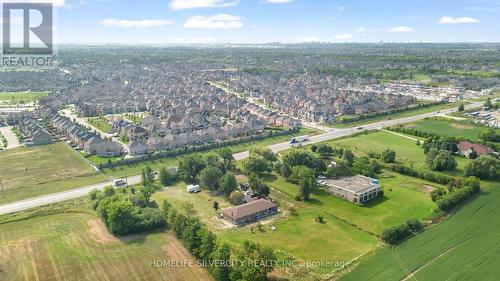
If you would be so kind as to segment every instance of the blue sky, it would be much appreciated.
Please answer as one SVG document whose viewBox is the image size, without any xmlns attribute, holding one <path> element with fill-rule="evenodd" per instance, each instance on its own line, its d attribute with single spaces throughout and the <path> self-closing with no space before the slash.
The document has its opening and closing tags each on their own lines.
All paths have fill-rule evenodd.
<svg viewBox="0 0 500 281">
<path fill-rule="evenodd" d="M 333 42 L 377 42 L 381 40 L 403 42 L 411 41 L 438 42 L 500 42 L 500 1 L 486 0 L 430 0 L 409 1 L 405 0 L 393 1 L 360 0 L 356 1 L 338 0 L 166 0 L 146 0 L 142 1 L 122 0 L 54 0 L 57 5 L 57 42 L 62 43 L 127 43 L 131 44 L 158 43 L 229 43 L 304 42 L 312 41 Z"/>
</svg>

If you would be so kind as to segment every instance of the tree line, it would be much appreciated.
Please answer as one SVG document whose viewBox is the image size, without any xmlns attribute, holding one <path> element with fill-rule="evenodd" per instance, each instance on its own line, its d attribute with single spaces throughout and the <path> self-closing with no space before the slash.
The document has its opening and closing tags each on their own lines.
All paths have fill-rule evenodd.
<svg viewBox="0 0 500 281">
<path fill-rule="evenodd" d="M 162 206 L 162 215 L 167 220 L 167 225 L 174 233 L 177 238 L 182 241 L 185 246 L 194 257 L 211 272 L 215 280 L 222 281 L 250 280 L 263 281 L 268 280 L 267 274 L 272 271 L 276 260 L 273 249 L 269 247 L 261 245 L 257 243 L 245 240 L 241 245 L 235 246 L 219 240 L 215 234 L 209 230 L 207 226 L 201 222 L 199 218 L 187 216 L 176 211 L 168 201 L 163 201 Z"/>
</svg>

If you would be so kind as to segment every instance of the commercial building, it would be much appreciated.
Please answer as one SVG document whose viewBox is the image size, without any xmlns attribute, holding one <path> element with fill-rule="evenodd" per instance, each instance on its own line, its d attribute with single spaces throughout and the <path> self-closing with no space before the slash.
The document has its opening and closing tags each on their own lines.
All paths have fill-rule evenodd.
<svg viewBox="0 0 500 281">
<path fill-rule="evenodd" d="M 380 190 L 380 186 L 378 180 L 361 175 L 357 175 L 357 176 L 341 178 L 339 179 L 326 179 L 320 180 L 320 183 L 327 187 L 328 191 L 334 195 L 338 197 L 357 204 L 363 204 L 372 199 L 378 197 Z"/>
</svg>

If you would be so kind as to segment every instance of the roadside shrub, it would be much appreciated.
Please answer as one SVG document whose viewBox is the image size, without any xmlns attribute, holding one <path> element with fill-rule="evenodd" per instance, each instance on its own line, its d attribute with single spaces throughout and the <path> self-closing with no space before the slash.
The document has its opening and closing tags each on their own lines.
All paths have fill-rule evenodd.
<svg viewBox="0 0 500 281">
<path fill-rule="evenodd" d="M 381 239 L 388 243 L 392 245 L 398 244 L 400 242 L 404 240 L 413 234 L 420 232 L 423 228 L 422 223 L 418 219 L 414 218 L 410 218 L 406 223 L 400 225 L 394 226 L 384 229 L 381 235 Z"/>
<path fill-rule="evenodd" d="M 480 186 L 474 183 L 472 185 L 460 188 L 450 193 L 444 195 L 436 201 L 437 207 L 438 205 L 439 210 L 446 211 L 450 210 L 458 204 L 464 201 L 473 195 L 480 191 Z"/>
<path fill-rule="evenodd" d="M 415 218 L 409 218 L 406 223 L 411 231 L 415 233 L 421 231 L 423 229 L 423 225 L 422 225 L 421 221 Z"/>
<path fill-rule="evenodd" d="M 393 245 L 398 243 L 407 238 L 411 233 L 410 229 L 407 224 L 403 224 L 401 225 L 395 226 L 384 229 L 381 236 L 381 239 L 388 243 Z"/>
</svg>

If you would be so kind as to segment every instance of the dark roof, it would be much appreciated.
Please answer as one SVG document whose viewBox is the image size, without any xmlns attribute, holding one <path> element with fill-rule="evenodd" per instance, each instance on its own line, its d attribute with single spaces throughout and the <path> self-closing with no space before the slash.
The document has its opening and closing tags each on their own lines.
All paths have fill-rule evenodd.
<svg viewBox="0 0 500 281">
<path fill-rule="evenodd" d="M 276 204 L 264 199 L 259 199 L 254 201 L 247 203 L 234 207 L 223 210 L 224 214 L 231 217 L 235 219 L 241 218 L 258 212 L 266 210 L 270 208 L 277 207 L 277 205 Z"/>
</svg>

